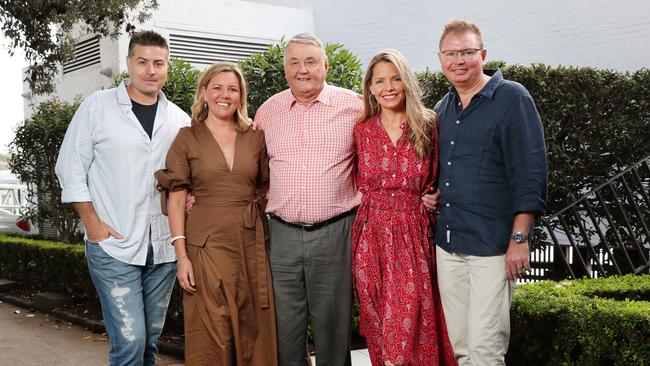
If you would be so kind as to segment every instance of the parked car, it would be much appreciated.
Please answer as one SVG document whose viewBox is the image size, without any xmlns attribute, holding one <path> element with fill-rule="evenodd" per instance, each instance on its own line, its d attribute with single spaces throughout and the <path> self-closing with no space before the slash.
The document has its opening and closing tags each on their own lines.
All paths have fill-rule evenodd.
<svg viewBox="0 0 650 366">
<path fill-rule="evenodd" d="M 16 215 L 4 209 L 0 209 L 0 233 L 13 233 L 21 235 L 26 235 L 30 234 L 32 230 L 31 225 L 27 220 L 21 219 L 20 215 Z"/>
</svg>

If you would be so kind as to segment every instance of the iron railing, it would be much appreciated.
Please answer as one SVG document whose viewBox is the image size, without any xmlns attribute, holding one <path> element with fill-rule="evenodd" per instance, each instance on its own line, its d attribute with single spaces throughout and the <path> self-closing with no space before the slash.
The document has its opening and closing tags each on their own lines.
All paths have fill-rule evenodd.
<svg viewBox="0 0 650 366">
<path fill-rule="evenodd" d="M 544 279 L 556 279 L 589 277 L 594 278 L 614 275 L 650 273 L 650 183 L 650 155 L 629 167 L 558 212 L 542 219 L 541 246 L 531 252 L 531 265 L 533 269 L 526 282 Z"/>
</svg>

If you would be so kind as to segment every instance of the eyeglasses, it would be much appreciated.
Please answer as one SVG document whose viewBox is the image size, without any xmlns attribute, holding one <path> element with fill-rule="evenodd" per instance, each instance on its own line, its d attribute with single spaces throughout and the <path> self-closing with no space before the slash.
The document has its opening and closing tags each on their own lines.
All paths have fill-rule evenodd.
<svg viewBox="0 0 650 366">
<path fill-rule="evenodd" d="M 471 58 L 477 54 L 479 52 L 483 50 L 480 48 L 468 48 L 470 49 L 454 50 L 448 50 L 440 51 L 440 52 L 444 57 L 444 58 L 448 60 L 452 60 L 456 59 L 457 55 L 460 55 L 462 59 L 467 60 Z"/>
</svg>

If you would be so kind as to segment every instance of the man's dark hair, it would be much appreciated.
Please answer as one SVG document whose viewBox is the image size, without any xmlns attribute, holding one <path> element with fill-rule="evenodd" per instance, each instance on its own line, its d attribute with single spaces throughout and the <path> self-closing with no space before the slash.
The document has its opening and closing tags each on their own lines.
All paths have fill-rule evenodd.
<svg viewBox="0 0 650 366">
<path fill-rule="evenodd" d="M 163 48 L 169 51 L 169 48 L 167 40 L 159 34 L 153 31 L 147 30 L 133 33 L 130 39 L 128 49 L 128 57 L 132 57 L 135 46 L 150 46 Z"/>
</svg>

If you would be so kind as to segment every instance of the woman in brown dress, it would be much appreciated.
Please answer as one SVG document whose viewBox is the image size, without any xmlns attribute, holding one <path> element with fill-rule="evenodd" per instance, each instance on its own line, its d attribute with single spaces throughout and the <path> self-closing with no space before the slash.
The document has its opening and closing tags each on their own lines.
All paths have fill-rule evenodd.
<svg viewBox="0 0 650 366">
<path fill-rule="evenodd" d="M 234 63 L 219 62 L 208 69 L 200 79 L 192 112 L 192 126 L 180 130 L 167 156 L 166 169 L 157 172 L 156 177 L 161 187 L 169 191 L 168 213 L 172 239 L 178 259 L 178 280 L 184 291 L 185 365 L 277 365 L 277 353 L 273 293 L 267 254 L 265 221 L 262 197 L 268 188 L 268 161 L 263 131 L 248 128 L 246 83 L 240 70 Z M 196 201 L 187 218 L 184 209 L 187 195 L 191 189 Z"/>
</svg>

